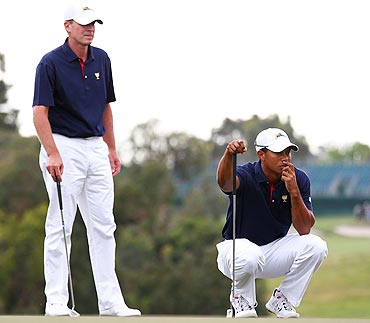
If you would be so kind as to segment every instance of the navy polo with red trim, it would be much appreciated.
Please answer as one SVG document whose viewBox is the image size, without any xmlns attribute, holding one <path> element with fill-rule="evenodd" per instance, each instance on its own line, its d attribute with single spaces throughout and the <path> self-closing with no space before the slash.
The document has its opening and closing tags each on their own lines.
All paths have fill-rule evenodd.
<svg viewBox="0 0 370 323">
<path fill-rule="evenodd" d="M 66 40 L 64 44 L 48 53 L 43 57 L 37 67 L 36 72 L 34 93 L 33 106 L 40 105 L 49 107 L 49 119 L 53 133 L 59 134 L 73 138 L 85 138 L 95 136 L 103 136 L 105 132 L 103 121 L 103 114 L 107 104 L 116 100 L 115 96 L 111 66 L 110 60 L 106 52 L 96 47 L 89 46 L 88 57 L 84 63 L 70 48 Z"/>
<path fill-rule="evenodd" d="M 237 175 L 240 180 L 240 185 L 236 193 L 236 238 L 245 238 L 258 245 L 265 245 L 277 239 L 285 236 L 288 232 L 292 223 L 290 194 L 287 190 L 284 182 L 280 181 L 274 186 L 269 183 L 262 171 L 260 161 L 256 161 L 237 166 Z M 308 175 L 302 170 L 295 167 L 296 180 L 303 200 L 307 208 L 312 211 L 310 181 Z M 233 239 L 232 225 L 233 211 L 233 199 L 232 192 L 225 192 L 229 197 L 229 204 L 226 217 L 226 222 L 222 231 L 222 234 L 225 239 Z"/>
</svg>

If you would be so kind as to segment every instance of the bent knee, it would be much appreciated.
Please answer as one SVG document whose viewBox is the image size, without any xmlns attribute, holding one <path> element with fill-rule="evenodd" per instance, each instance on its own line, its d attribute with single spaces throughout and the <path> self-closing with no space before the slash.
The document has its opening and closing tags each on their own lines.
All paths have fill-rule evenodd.
<svg viewBox="0 0 370 323">
<path fill-rule="evenodd" d="M 252 275 L 256 273 L 258 271 L 262 271 L 263 268 L 265 264 L 265 258 L 262 252 L 258 254 L 250 255 L 246 255 L 242 257 L 239 257 L 235 259 L 235 270 L 241 275 L 248 275 L 246 274 Z"/>
<path fill-rule="evenodd" d="M 323 239 L 318 236 L 311 234 L 307 234 L 309 235 L 302 235 L 301 238 L 305 240 L 306 247 L 319 259 L 323 260 L 327 257 L 328 253 L 328 249 L 327 244 Z"/>
</svg>

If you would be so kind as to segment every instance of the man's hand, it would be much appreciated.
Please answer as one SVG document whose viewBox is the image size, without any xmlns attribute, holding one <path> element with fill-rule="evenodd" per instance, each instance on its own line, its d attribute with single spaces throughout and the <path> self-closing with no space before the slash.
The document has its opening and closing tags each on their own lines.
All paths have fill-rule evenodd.
<svg viewBox="0 0 370 323">
<path fill-rule="evenodd" d="M 62 176 L 64 169 L 64 167 L 63 162 L 59 153 L 54 153 L 56 154 L 49 155 L 48 160 L 46 164 L 46 168 L 49 173 L 52 177 L 55 182 L 58 181 L 56 180 L 62 181 Z"/>
<path fill-rule="evenodd" d="M 117 151 L 110 150 L 109 153 L 109 159 L 111 167 L 113 177 L 114 176 L 115 176 L 120 172 L 121 166 L 121 162 L 116 152 Z"/>
<path fill-rule="evenodd" d="M 227 146 L 227 151 L 231 154 L 238 154 L 243 153 L 247 151 L 247 149 L 246 145 L 245 145 L 243 140 L 233 140 L 235 141 L 231 141 Z"/>
<path fill-rule="evenodd" d="M 288 191 L 291 195 L 295 194 L 299 194 L 299 191 L 298 186 L 296 181 L 296 177 L 295 173 L 294 166 L 291 162 L 285 162 L 285 164 L 284 168 L 282 170 L 281 180 L 284 182 L 286 187 Z"/>
</svg>

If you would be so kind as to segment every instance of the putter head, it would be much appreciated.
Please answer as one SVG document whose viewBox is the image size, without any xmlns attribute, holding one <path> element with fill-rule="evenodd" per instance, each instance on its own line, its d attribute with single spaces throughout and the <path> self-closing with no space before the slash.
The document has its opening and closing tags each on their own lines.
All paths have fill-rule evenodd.
<svg viewBox="0 0 370 323">
<path fill-rule="evenodd" d="M 71 317 L 79 317 L 80 315 L 78 312 L 73 309 L 71 309 L 69 315 Z"/>
</svg>

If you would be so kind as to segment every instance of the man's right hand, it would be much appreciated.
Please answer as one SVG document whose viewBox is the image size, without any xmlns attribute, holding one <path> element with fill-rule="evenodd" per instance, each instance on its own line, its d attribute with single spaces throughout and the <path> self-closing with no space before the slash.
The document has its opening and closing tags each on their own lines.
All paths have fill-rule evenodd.
<svg viewBox="0 0 370 323">
<path fill-rule="evenodd" d="M 227 151 L 231 154 L 241 154 L 246 152 L 247 150 L 247 149 L 246 145 L 245 145 L 243 140 L 232 140 L 227 146 Z"/>
<path fill-rule="evenodd" d="M 62 181 L 62 176 L 64 169 L 64 167 L 63 162 L 59 153 L 55 153 L 57 154 L 50 155 L 46 164 L 46 168 L 49 173 L 52 177 L 55 182 L 58 181 L 56 180 Z"/>
</svg>

